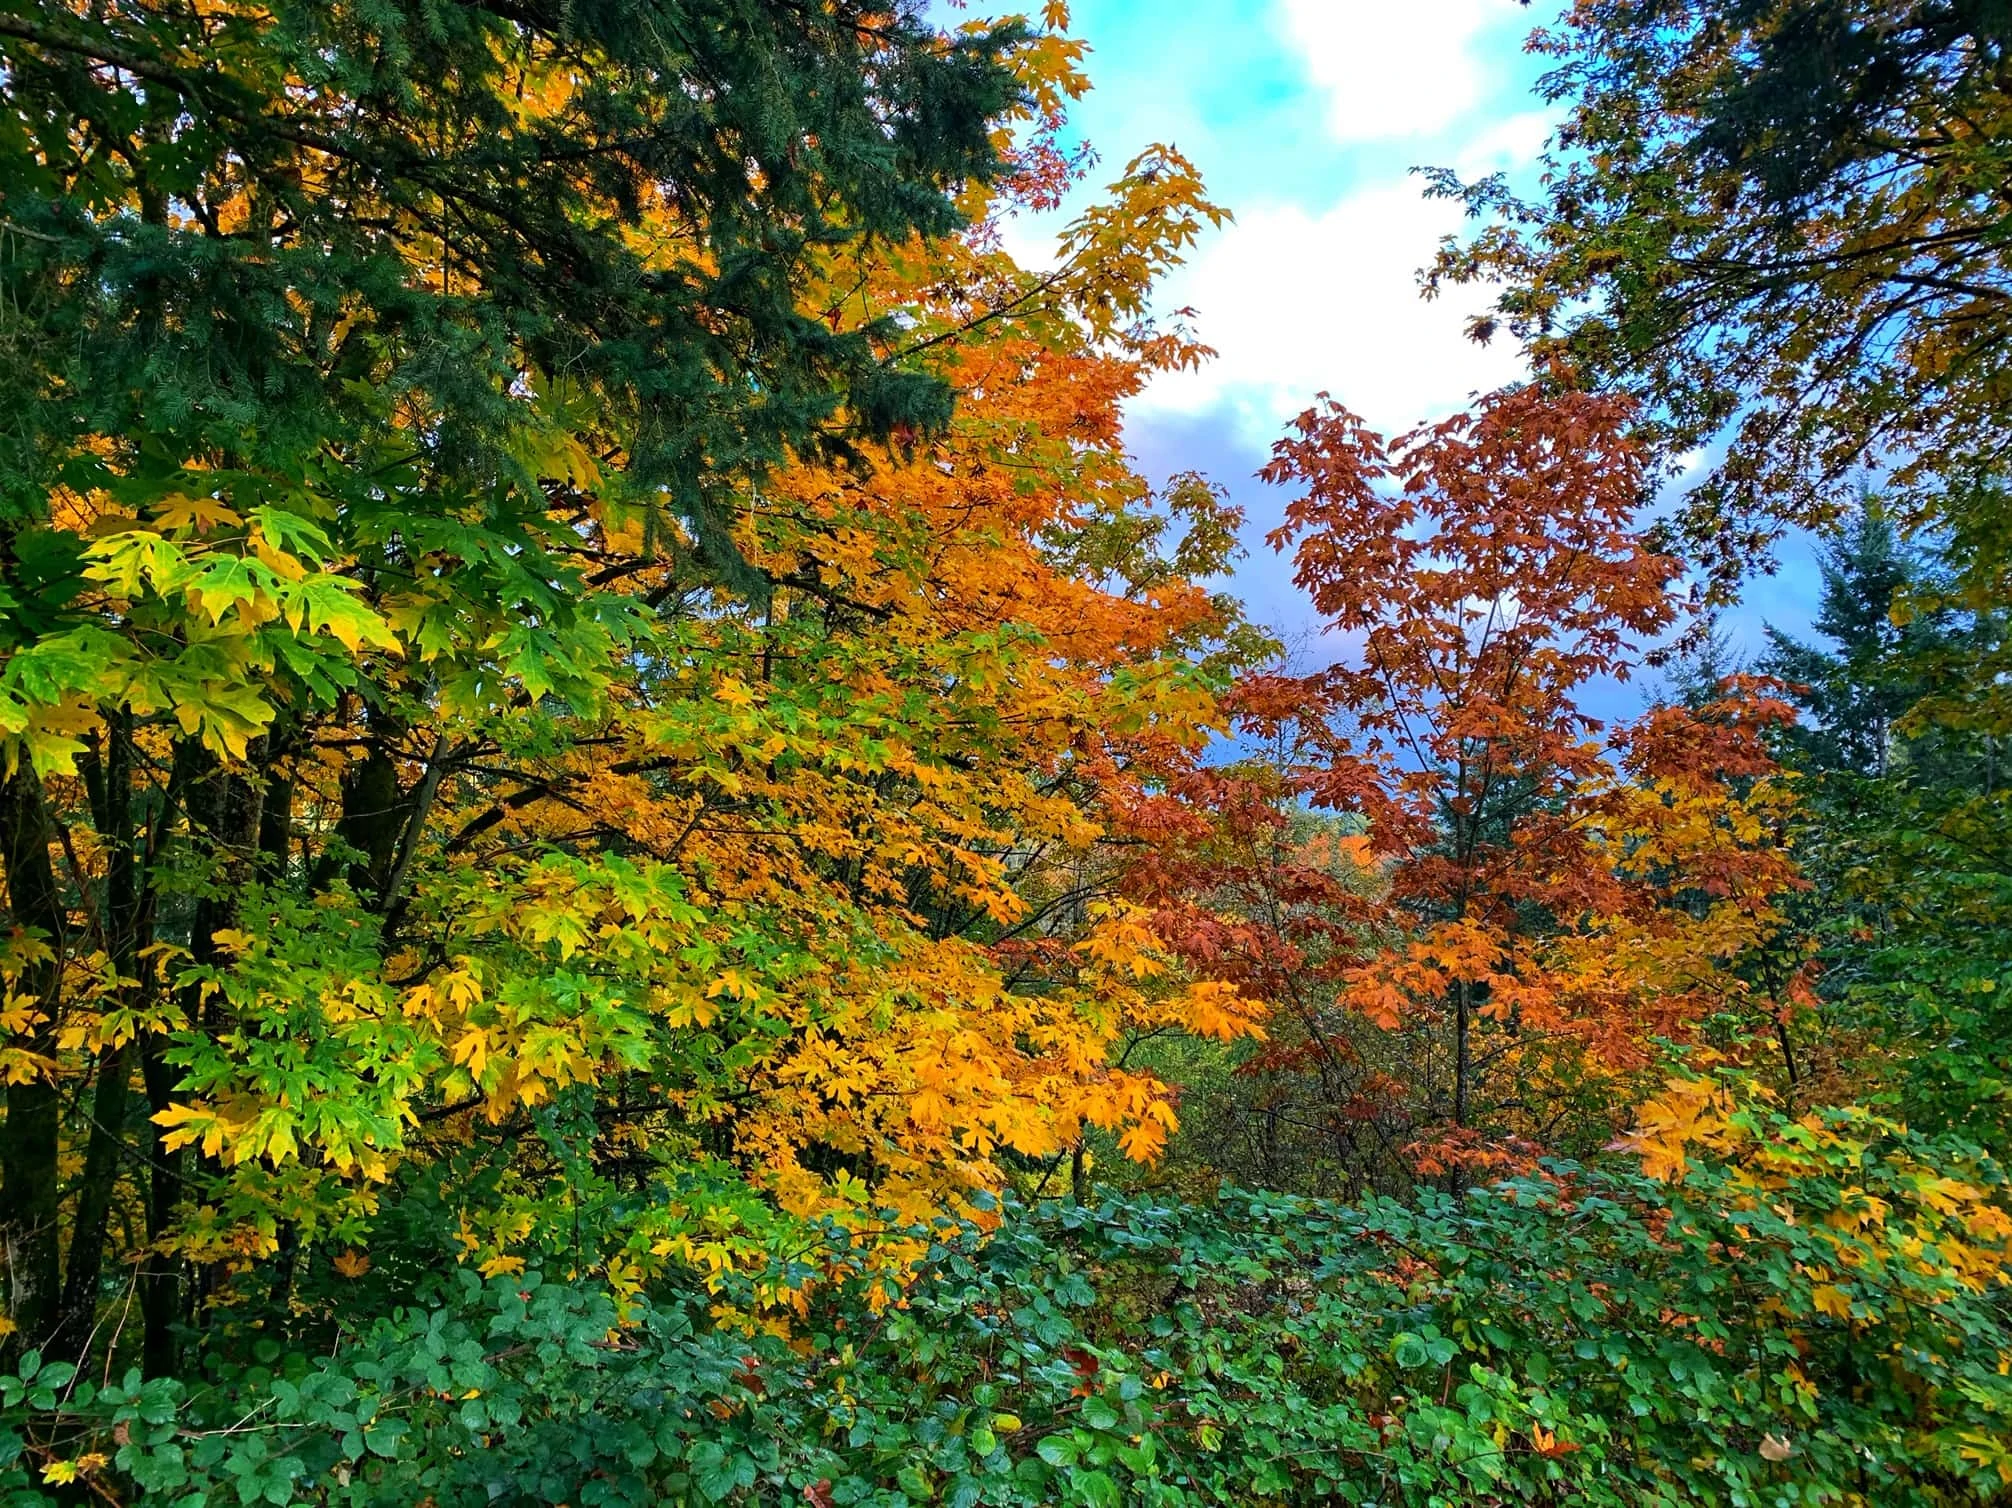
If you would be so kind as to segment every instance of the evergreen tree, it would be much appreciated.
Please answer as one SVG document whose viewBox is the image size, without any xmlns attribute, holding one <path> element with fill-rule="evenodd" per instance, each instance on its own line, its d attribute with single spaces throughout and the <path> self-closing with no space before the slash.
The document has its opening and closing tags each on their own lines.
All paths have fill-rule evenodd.
<svg viewBox="0 0 2012 1508">
<path fill-rule="evenodd" d="M 1698 710 L 1720 699 L 1725 679 L 1749 668 L 1734 646 L 1733 638 L 1714 613 L 1701 624 L 1698 632 L 1680 643 L 1654 700 L 1659 704 Z"/>
<path fill-rule="evenodd" d="M 887 328 L 839 329 L 794 301 L 810 259 L 851 243 L 940 234 L 959 224 L 954 192 L 1001 170 L 992 129 L 1018 93 L 1005 59 L 1024 31 L 1011 26 L 942 39 L 912 4 L 773 4 L 750 0 L 340 4 L 294 0 L 263 6 L 122 0 L 88 8 L 46 7 L 0 17 L 1 340 L 18 400 L 0 445 L 0 496 L 17 519 L 38 517 L 81 436 L 296 479 L 322 456 L 347 459 L 392 424 L 444 471 L 499 481 L 524 467 L 523 431 L 551 382 L 609 418 L 634 494 L 696 524 L 704 549 L 725 554 L 720 518 L 736 480 L 790 451 L 942 422 L 948 390 L 894 358 Z"/>
<path fill-rule="evenodd" d="M 1807 644 L 1771 625 L 1767 630 L 1770 646 L 1758 668 L 1790 684 L 1790 696 L 1809 719 L 1789 736 L 1806 768 L 1877 775 L 1887 772 L 1899 720 L 1928 690 L 1923 656 L 1947 637 L 1943 614 L 1895 616 L 1903 594 L 1925 581 L 1925 564 L 1903 543 L 1877 498 L 1866 494 L 1854 513 L 1825 545 L 1820 565 L 1823 592 L 1812 627 L 1829 646 Z"/>
<path fill-rule="evenodd" d="M 1761 669 L 1786 681 L 1807 722 L 1782 734 L 1785 761 L 1802 773 L 1806 817 L 1797 846 L 1810 887 L 1797 906 L 1800 925 L 1821 945 L 1826 1047 L 1834 1063 L 1881 1064 L 1882 1089 L 1924 1125 L 1956 1127 L 1990 1142 L 2003 1135 L 2012 1098 L 2012 1061 L 2005 1053 L 2006 936 L 2012 933 L 2012 810 L 1991 717 L 1975 715 L 1977 666 L 2003 650 L 2002 614 L 1962 610 L 1939 554 L 1915 547 L 1900 535 L 1876 499 L 1866 498 L 1823 547 L 1823 592 L 1810 643 L 1773 629 Z"/>
<path fill-rule="evenodd" d="M 1470 327 L 1477 340 L 1513 335 L 1540 367 L 1639 399 L 1645 434 L 1672 468 L 1701 449 L 1714 457 L 1686 488 L 1680 523 L 1727 590 L 1786 525 L 1821 528 L 1846 511 L 1868 457 L 1888 461 L 1887 505 L 1901 522 L 1951 539 L 1950 572 L 1971 594 L 2007 596 L 2006 495 L 1994 485 L 2007 445 L 2004 386 L 2012 345 L 2012 264 L 2002 226 L 2012 128 L 2012 14 L 2000 0 L 1582 0 L 1529 42 L 1552 63 L 1538 87 L 1560 118 L 1535 195 L 1523 195 L 1500 173 L 1470 183 L 1438 170 L 1434 192 L 1461 199 L 1483 226 L 1443 246 L 1429 283 L 1488 287 L 1491 305 Z"/>
<path fill-rule="evenodd" d="M 852 458 L 865 438 L 927 434 L 949 418 L 949 384 L 915 365 L 901 324 L 802 306 L 800 290 L 861 249 L 941 236 L 964 223 L 957 196 L 1000 175 L 1007 119 L 1023 108 L 1018 25 L 941 34 L 914 5 L 733 0 L 392 0 L 388 3 L 114 0 L 0 13 L 0 345 L 9 385 L 0 434 L 0 836 L 9 914 L 0 1223 L 13 1342 L 75 1356 L 92 1335 L 115 1217 L 128 1231 L 147 1369 L 168 1372 L 205 1296 L 168 1234 L 221 1166 L 214 1142 L 198 1155 L 164 1123 L 198 1053 L 237 1029 L 215 981 L 258 886 L 286 886 L 317 917 L 355 905 L 352 936 L 390 957 L 407 937 L 414 854 L 451 769 L 538 789 L 510 760 L 549 760 L 561 741 L 538 719 L 555 706 L 605 716 L 609 667 L 693 593 L 762 586 L 727 534 L 755 482 L 795 458 Z M 367 1095 L 397 1078 L 388 1064 L 331 1079 Z M 61 1088 L 49 1067 L 67 1040 L 88 1066 Z M 85 1126 L 81 1169 L 65 1174 L 64 1126 Z M 143 1209 L 117 1208 L 132 1167 L 146 1168 Z M 306 1207 L 295 1201 L 270 1238 L 284 1250 Z M 626 587 L 650 569 L 669 577 L 646 595 Z M 295 981 L 280 994 L 304 1010 L 314 990 Z M 308 1052 L 304 1017 L 278 1036 Z"/>
</svg>

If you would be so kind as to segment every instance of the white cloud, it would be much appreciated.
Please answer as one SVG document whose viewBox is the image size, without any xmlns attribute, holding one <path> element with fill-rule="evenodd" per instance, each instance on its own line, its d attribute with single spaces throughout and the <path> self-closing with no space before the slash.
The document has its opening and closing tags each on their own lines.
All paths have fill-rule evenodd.
<svg viewBox="0 0 2012 1508">
<path fill-rule="evenodd" d="M 1485 79 L 1476 46 L 1484 33 L 1515 17 L 1516 9 L 1500 0 L 1282 0 L 1285 35 L 1315 84 L 1328 94 L 1328 127 L 1342 141 L 1371 141 L 1435 134 L 1481 104 Z"/>
<path fill-rule="evenodd" d="M 1418 297 L 1413 270 L 1430 259 L 1440 236 L 1462 226 L 1458 205 L 1422 199 L 1416 180 L 1360 188 L 1317 215 L 1294 203 L 1252 208 L 1212 239 L 1168 282 L 1162 308 L 1194 307 L 1199 335 L 1220 354 L 1200 371 L 1161 376 L 1134 402 L 1141 415 L 1198 415 L 1219 409 L 1232 414 L 1245 440 L 1264 445 L 1322 389 L 1388 434 L 1458 409 L 1472 392 L 1492 389 L 1519 375 L 1519 357 L 1506 341 L 1479 348 L 1464 337 L 1465 318 L 1489 301 L 1484 288 L 1455 289 L 1430 304 Z"/>
<path fill-rule="evenodd" d="M 1492 172 L 1517 170 L 1536 162 L 1554 127 L 1554 114 L 1547 110 L 1536 110 L 1508 116 L 1463 141 L 1455 162 L 1456 171 L 1465 178 L 1476 178 Z"/>
</svg>

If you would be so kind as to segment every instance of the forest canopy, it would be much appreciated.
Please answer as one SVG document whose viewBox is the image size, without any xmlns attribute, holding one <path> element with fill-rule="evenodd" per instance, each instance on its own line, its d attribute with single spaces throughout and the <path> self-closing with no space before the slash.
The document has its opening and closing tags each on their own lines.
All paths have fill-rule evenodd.
<svg viewBox="0 0 2012 1508">
<path fill-rule="evenodd" d="M 1478 217 L 1424 275 L 1437 297 L 1488 286 L 1475 338 L 1520 342 L 1529 377 L 1398 435 L 1311 393 L 1262 474 L 1288 501 L 1271 538 L 1335 652 L 1294 661 L 1229 586 L 1247 523 L 1217 480 L 1149 477 L 1126 446 L 1127 402 L 1213 354 L 1158 289 L 1228 213 L 1171 144 L 1102 169 L 1070 131 L 1088 64 L 1065 7 L 994 21 L 888 0 L 398 0 L 0 4 L 0 871 L 0 1498 L 9 1503 L 728 1503 L 1985 1504 L 2012 1496 L 2011 879 L 2000 247 L 2006 29 L 1994 6 L 1886 0 L 1589 0 L 1531 39 L 1560 119 L 1540 187 L 1432 176 Z M 1789 530 L 1821 540 L 1821 610 L 1737 660 L 1713 627 Z M 1067 206 L 1050 259 L 1015 256 L 1011 225 Z M 1656 514 L 1679 460 L 1711 456 L 1672 521 Z M 1613 683 L 1649 688 L 1639 717 L 1603 711 Z"/>
</svg>

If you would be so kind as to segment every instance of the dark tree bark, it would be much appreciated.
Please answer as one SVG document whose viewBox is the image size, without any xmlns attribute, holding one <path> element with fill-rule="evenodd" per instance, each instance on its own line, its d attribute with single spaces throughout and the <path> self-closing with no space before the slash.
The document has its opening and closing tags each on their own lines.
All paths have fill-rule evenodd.
<svg viewBox="0 0 2012 1508">
<path fill-rule="evenodd" d="M 83 1172 L 79 1181 L 58 1318 L 44 1352 L 64 1360 L 79 1361 L 88 1349 L 96 1315 L 113 1203 L 127 1163 L 135 1153 L 130 1141 L 131 1082 L 137 1053 L 132 1042 L 102 1050 L 96 1070 Z M 105 756 L 87 761 L 86 782 L 91 794 L 94 825 L 109 855 L 99 925 L 120 978 L 133 981 L 125 990 L 127 1005 L 143 1005 L 153 992 L 141 959 L 148 922 L 143 906 L 142 859 L 132 813 L 133 751 L 130 716 L 122 711 L 110 716 Z"/>
<path fill-rule="evenodd" d="M 6 1088 L 7 1117 L 0 1131 L 0 1257 L 5 1260 L 9 1311 L 25 1344 L 38 1345 L 54 1331 L 60 1304 L 59 1226 L 60 1202 L 58 1167 L 61 1103 L 57 1085 L 39 1077 Z M 64 936 L 63 914 L 49 853 L 50 832 L 38 777 L 22 762 L 0 787 L 0 856 L 4 858 L 13 925 L 38 932 L 60 957 Z M 23 978 L 23 993 L 40 997 L 44 1018 L 27 1043 L 31 1051 L 53 1055 L 61 970 L 53 958 L 29 970 Z"/>
</svg>

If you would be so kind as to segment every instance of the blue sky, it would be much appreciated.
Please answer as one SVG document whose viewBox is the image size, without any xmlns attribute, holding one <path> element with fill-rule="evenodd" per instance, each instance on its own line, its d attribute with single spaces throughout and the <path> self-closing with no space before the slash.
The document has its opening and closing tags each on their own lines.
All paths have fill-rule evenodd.
<svg viewBox="0 0 2012 1508">
<path fill-rule="evenodd" d="M 1282 562 L 1261 544 L 1288 497 L 1253 479 L 1284 423 L 1323 388 L 1388 433 L 1443 415 L 1519 372 L 1511 349 L 1478 349 L 1462 337 L 1464 320 L 1486 300 L 1474 289 L 1434 304 L 1419 299 L 1414 274 L 1461 219 L 1456 206 L 1424 200 L 1414 165 L 1450 165 L 1466 176 L 1528 168 L 1542 147 L 1552 119 L 1533 89 L 1544 62 L 1525 53 L 1523 39 L 1559 11 L 1556 0 L 1072 0 L 1072 32 L 1089 43 L 1093 92 L 1076 109 L 1077 127 L 1102 158 L 1078 202 L 1148 144 L 1170 141 L 1200 166 L 1212 197 L 1235 213 L 1235 223 L 1207 236 L 1163 290 L 1165 308 L 1194 307 L 1199 335 L 1221 353 L 1203 372 L 1160 379 L 1128 409 L 1127 440 L 1149 477 L 1197 469 L 1224 485 L 1247 511 L 1249 556 L 1235 580 L 1253 615 L 1295 642 L 1315 627 Z M 1813 611 L 1814 575 L 1800 546 L 1726 626 L 1748 651 L 1759 648 L 1761 617 L 1794 629 Z M 1023 258 L 1044 260 L 1053 226 L 1025 222 L 1008 233 Z"/>
</svg>

